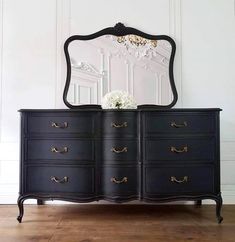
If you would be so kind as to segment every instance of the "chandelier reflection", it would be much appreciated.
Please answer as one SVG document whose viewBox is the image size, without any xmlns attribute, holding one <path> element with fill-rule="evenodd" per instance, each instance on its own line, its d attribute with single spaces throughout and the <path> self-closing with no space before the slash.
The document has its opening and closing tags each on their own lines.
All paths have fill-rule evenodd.
<svg viewBox="0 0 235 242">
<path fill-rule="evenodd" d="M 153 40 L 147 39 L 143 37 L 131 34 L 131 35 L 122 36 L 118 36 L 117 38 L 117 42 L 125 47 L 129 54 L 133 55 L 133 53 L 135 57 L 139 59 L 143 57 L 151 58 L 152 57 L 156 56 L 157 52 L 156 53 L 157 44 L 157 40 Z"/>
</svg>

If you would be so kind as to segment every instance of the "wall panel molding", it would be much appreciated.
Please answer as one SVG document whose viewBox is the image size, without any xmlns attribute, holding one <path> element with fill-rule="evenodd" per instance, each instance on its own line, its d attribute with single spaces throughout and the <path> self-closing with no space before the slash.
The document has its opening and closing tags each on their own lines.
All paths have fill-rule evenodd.
<svg viewBox="0 0 235 242">
<path fill-rule="evenodd" d="M 182 22 L 181 7 L 182 1 L 180 0 L 169 0 L 169 35 L 175 40 L 176 44 L 176 52 L 174 64 L 174 77 L 178 94 L 178 100 L 176 106 L 177 107 L 183 107 L 182 86 Z"/>
<path fill-rule="evenodd" d="M 228 141 L 224 140 L 222 141 L 221 142 L 221 160 L 224 161 L 234 161 L 235 164 L 235 141 L 230 140 Z"/>
<path fill-rule="evenodd" d="M 58 108 L 65 107 L 62 97 L 63 95 L 63 91 L 66 79 L 66 63 L 64 55 L 63 46 L 63 45 L 65 41 L 70 35 L 70 15 L 71 1 L 69 0 L 56 0 L 56 44 L 55 42 L 56 50 L 56 62 L 55 60 L 56 66 L 56 71 L 55 92 L 55 108 Z"/>
<path fill-rule="evenodd" d="M 2 87 L 3 71 L 3 0 L 0 0 L 0 143 L 2 139 L 2 124 L 1 126 L 2 122 Z"/>
</svg>

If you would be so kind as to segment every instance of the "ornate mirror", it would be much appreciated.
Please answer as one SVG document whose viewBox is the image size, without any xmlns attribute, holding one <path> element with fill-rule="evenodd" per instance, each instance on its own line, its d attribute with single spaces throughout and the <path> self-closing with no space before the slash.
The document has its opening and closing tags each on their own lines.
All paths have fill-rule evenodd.
<svg viewBox="0 0 235 242">
<path fill-rule="evenodd" d="M 69 108 L 78 108 L 82 105 L 86 105 L 99 107 L 102 97 L 107 93 L 114 90 L 123 90 L 134 96 L 135 100 L 137 101 L 138 107 L 146 107 L 169 108 L 175 105 L 177 98 L 177 93 L 174 81 L 173 72 L 173 63 L 176 49 L 174 40 L 168 36 L 164 35 L 150 35 L 133 28 L 127 27 L 120 23 L 113 27 L 107 28 L 93 34 L 87 35 L 76 35 L 72 36 L 66 40 L 64 47 L 67 65 L 67 77 L 63 96 L 64 102 Z"/>
</svg>

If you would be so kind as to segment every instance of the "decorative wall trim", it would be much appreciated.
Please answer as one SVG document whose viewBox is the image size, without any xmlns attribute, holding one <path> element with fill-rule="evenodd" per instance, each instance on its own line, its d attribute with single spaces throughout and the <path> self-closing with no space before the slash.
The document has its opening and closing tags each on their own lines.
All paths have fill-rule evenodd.
<svg viewBox="0 0 235 242">
<path fill-rule="evenodd" d="M 169 35 L 174 38 L 174 39 L 176 43 L 176 54 L 174 64 L 174 77 L 177 89 L 178 95 L 178 100 L 176 106 L 177 107 L 178 106 L 182 107 L 184 106 L 183 102 L 182 89 L 182 25 L 181 4 L 181 0 L 169 0 Z"/>
<path fill-rule="evenodd" d="M 70 35 L 70 26 L 71 10 L 70 12 L 71 5 L 71 1 L 69 0 L 56 0 L 56 44 L 55 42 L 56 50 L 56 59 L 55 64 L 56 62 L 56 66 L 55 70 L 56 70 L 55 76 L 56 74 L 55 89 L 55 108 L 60 108 L 65 106 L 62 99 L 63 93 L 63 89 L 65 84 L 66 76 L 66 66 L 63 49 L 63 45 L 65 41 Z"/>
<path fill-rule="evenodd" d="M 230 141 L 230 140 L 228 141 L 224 140 L 222 141 L 221 142 L 221 159 L 223 162 L 226 161 L 234 161 L 235 164 L 235 141 Z"/>
<path fill-rule="evenodd" d="M 3 42 L 3 0 L 0 0 L 0 143 L 2 139 L 2 125 L 1 127 L 2 121 L 2 90 L 3 74 Z"/>
</svg>

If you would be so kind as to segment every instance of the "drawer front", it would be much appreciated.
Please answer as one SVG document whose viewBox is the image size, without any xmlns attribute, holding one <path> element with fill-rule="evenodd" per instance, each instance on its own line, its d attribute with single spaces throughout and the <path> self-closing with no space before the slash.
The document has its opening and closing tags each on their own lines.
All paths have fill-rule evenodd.
<svg viewBox="0 0 235 242">
<path fill-rule="evenodd" d="M 145 135 L 149 135 L 149 136 L 153 135 L 166 133 L 167 134 L 174 134 L 195 133 L 211 133 L 215 132 L 215 119 L 214 115 L 209 115 L 198 113 L 191 114 L 179 113 L 164 114 L 160 113 L 145 113 L 145 125 L 144 123 L 145 131 Z"/>
<path fill-rule="evenodd" d="M 121 139 L 123 140 L 117 139 L 104 139 L 103 142 L 103 160 L 108 161 L 136 161 L 137 159 L 137 141 L 135 140 L 129 140 Z"/>
<path fill-rule="evenodd" d="M 27 141 L 27 159 L 30 160 L 69 160 L 90 161 L 94 161 L 94 141 L 87 139 L 72 140 L 70 139 L 32 139 Z"/>
<path fill-rule="evenodd" d="M 113 195 L 137 195 L 138 193 L 138 171 L 137 167 L 123 167 L 119 166 L 121 167 L 103 167 L 101 178 L 101 185 L 103 193 L 103 194 L 112 196 Z"/>
<path fill-rule="evenodd" d="M 95 115 L 93 114 L 80 114 L 78 112 L 76 117 L 70 116 L 28 116 L 27 132 L 31 133 L 32 134 L 41 134 L 45 133 L 58 134 L 65 134 L 74 133 L 82 135 L 90 135 L 95 133 L 94 120 Z"/>
<path fill-rule="evenodd" d="M 127 136 L 136 136 L 137 134 L 137 113 L 135 112 L 124 112 L 120 111 L 116 112 L 110 112 L 105 112 L 103 115 L 103 135 L 106 136 L 120 136 L 118 137 Z"/>
<path fill-rule="evenodd" d="M 145 147 L 145 161 L 169 161 L 174 160 L 178 161 L 182 160 L 185 161 L 189 160 L 202 161 L 202 160 L 207 161 L 213 161 L 215 158 L 215 138 L 176 138 L 174 139 L 155 139 L 157 140 L 152 139 L 146 140 Z"/>
<path fill-rule="evenodd" d="M 144 186 L 146 194 L 160 194 L 179 195 L 196 193 L 200 194 L 201 193 L 214 193 L 214 171 L 213 166 L 207 166 L 191 166 L 169 167 L 145 167 L 144 172 L 145 181 Z"/>
<path fill-rule="evenodd" d="M 72 193 L 91 194 L 95 192 L 95 169 L 92 167 L 77 167 L 47 166 L 28 166 L 27 169 L 26 188 L 27 192 L 37 193 L 35 192 L 44 193 Z"/>
</svg>

